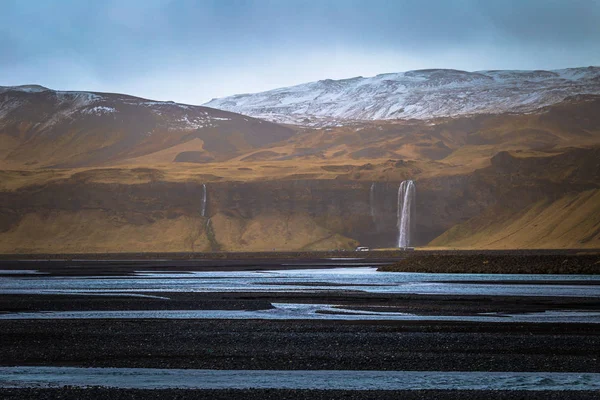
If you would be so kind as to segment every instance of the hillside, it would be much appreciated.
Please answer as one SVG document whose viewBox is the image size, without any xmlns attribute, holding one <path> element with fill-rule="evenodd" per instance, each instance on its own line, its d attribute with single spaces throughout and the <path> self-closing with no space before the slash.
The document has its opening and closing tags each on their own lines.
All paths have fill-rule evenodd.
<svg viewBox="0 0 600 400">
<path fill-rule="evenodd" d="M 166 102 L 158 102 L 119 94 L 54 91 L 38 86 L 0 87 L 0 164 L 7 168 L 47 167 L 60 168 L 84 167 L 108 165 L 157 153 L 166 149 L 172 150 L 155 159 L 161 162 L 203 162 L 224 160 L 242 152 L 288 138 L 295 132 L 287 128 L 264 121 L 210 108 Z"/>
<path fill-rule="evenodd" d="M 334 126 L 352 121 L 368 120 L 423 119 L 479 114 L 497 114 L 511 112 L 526 112 L 557 103 L 570 96 L 582 94 L 600 94 L 600 67 L 590 67 L 545 71 L 515 71 L 507 70 L 470 72 L 445 69 L 435 69 L 383 74 L 367 78 L 359 77 L 340 80 L 329 79 L 252 94 L 240 94 L 210 101 L 204 105 L 276 122 L 312 126 Z"/>
<path fill-rule="evenodd" d="M 452 227 L 429 243 L 433 246 L 467 248 L 600 248 L 600 147 L 589 149 L 566 149 L 561 153 L 538 154 L 534 157 L 522 157 L 520 153 L 501 152 L 494 157 L 489 167 L 476 171 L 471 178 L 471 187 L 489 187 L 493 192 L 493 201 L 477 215 Z"/>
<path fill-rule="evenodd" d="M 172 251 L 243 251 L 351 249 L 359 244 L 374 247 L 391 247 L 397 245 L 397 198 L 400 181 L 414 179 L 417 189 L 415 246 L 486 248 L 598 247 L 598 191 L 600 187 L 600 95 L 577 95 L 532 111 L 404 120 L 347 121 L 339 127 L 288 127 L 210 108 L 146 100 L 124 95 L 81 92 L 58 92 L 35 86 L 0 89 L 0 252 L 45 253 Z"/>
<path fill-rule="evenodd" d="M 439 165 L 432 160 L 442 164 L 446 174 L 451 170 L 460 173 L 488 165 L 491 157 L 499 151 L 516 150 L 546 151 L 566 146 L 586 146 L 600 144 L 600 96 L 573 96 L 559 103 L 525 114 L 483 114 L 469 117 L 441 118 L 424 121 L 415 120 L 403 121 L 378 121 L 348 124 L 343 126 L 305 130 L 283 142 L 273 144 L 265 148 L 247 153 L 236 159 L 243 162 L 300 160 L 304 162 L 336 164 L 337 171 L 357 172 L 352 168 L 366 163 L 383 164 L 388 160 L 410 160 L 430 164 L 422 167 L 436 173 Z M 363 171 L 361 179 L 384 180 L 386 176 Z"/>
<path fill-rule="evenodd" d="M 541 200 L 521 210 L 512 210 L 499 207 L 495 207 L 468 221 L 452 228 L 431 242 L 430 245 L 443 247 L 460 248 L 510 249 L 517 248 L 600 248 L 600 190 L 596 189 L 577 193 L 567 194 L 556 200 L 547 199 Z"/>
</svg>

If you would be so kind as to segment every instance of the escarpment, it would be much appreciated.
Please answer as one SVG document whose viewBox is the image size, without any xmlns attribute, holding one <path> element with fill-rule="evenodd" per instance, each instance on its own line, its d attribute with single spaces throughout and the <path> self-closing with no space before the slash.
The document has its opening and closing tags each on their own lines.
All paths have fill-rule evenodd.
<svg viewBox="0 0 600 400">
<path fill-rule="evenodd" d="M 377 182 L 342 180 L 278 180 L 243 182 L 165 182 L 160 175 L 151 177 L 146 182 L 129 184 L 97 182 L 83 179 L 78 175 L 71 178 L 0 193 L 0 237 L 5 245 L 31 252 L 51 249 L 57 246 L 52 239 L 58 235 L 73 236 L 79 249 L 109 250 L 115 246 L 124 251 L 136 246 L 158 251 L 273 250 L 351 248 L 359 244 L 374 247 L 398 247 L 398 190 L 400 182 Z M 441 243 L 437 238 L 452 228 L 486 216 L 493 209 L 515 214 L 540 201 L 554 201 L 570 193 L 579 193 L 600 188 L 599 149 L 574 149 L 548 157 L 519 159 L 518 154 L 502 153 L 493 158 L 490 166 L 465 175 L 416 179 L 414 246 Z M 139 238 L 127 245 L 127 240 L 114 243 L 110 236 L 118 237 L 134 232 Z M 44 235 L 37 235 L 30 230 L 45 231 Z M 169 231 L 168 239 L 164 234 L 164 229 Z M 553 168 L 563 173 L 560 177 Z M 468 235 L 463 232 L 463 243 Z"/>
<path fill-rule="evenodd" d="M 285 126 L 225 111 L 168 102 L 157 102 L 124 95 L 83 92 L 58 92 L 43 88 L 0 88 L 0 253 L 94 252 L 308 250 L 354 249 L 358 245 L 379 248 L 423 246 L 477 248 L 600 247 L 600 209 L 597 193 L 600 188 L 600 97 L 593 95 L 570 96 L 533 111 L 419 119 L 357 120 L 313 126 Z"/>
</svg>

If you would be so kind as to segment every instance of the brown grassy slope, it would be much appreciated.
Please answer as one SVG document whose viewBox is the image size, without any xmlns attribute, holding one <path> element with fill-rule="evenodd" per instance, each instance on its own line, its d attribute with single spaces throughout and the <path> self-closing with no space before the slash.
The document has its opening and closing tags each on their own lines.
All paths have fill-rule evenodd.
<svg viewBox="0 0 600 400">
<path fill-rule="evenodd" d="M 193 251 L 205 251 L 211 249 L 201 219 L 182 216 L 172 219 L 164 218 L 150 221 L 141 214 L 137 221 L 130 215 L 126 217 L 118 213 L 99 210 L 83 210 L 77 212 L 57 211 L 46 214 L 32 212 L 26 215 L 18 224 L 8 231 L 0 233 L 0 253 L 60 253 L 101 252 L 112 251 L 116 252 Z"/>
<path fill-rule="evenodd" d="M 470 174 L 479 169 L 489 166 L 491 158 L 500 151 L 511 151 L 513 155 L 522 158 L 545 156 L 563 152 L 565 147 L 588 147 L 600 143 L 600 100 L 596 97 L 580 99 L 572 99 L 532 114 L 522 115 L 482 115 L 470 118 L 444 119 L 433 121 L 385 121 L 306 131 L 287 140 L 261 144 L 258 148 L 250 150 L 240 145 L 238 154 L 222 154 L 218 157 L 233 157 L 225 161 L 194 163 L 172 162 L 182 153 L 206 154 L 211 158 L 213 154 L 204 150 L 204 139 L 187 137 L 182 144 L 178 138 L 173 144 L 161 143 L 157 150 L 132 158 L 127 154 L 117 161 L 108 162 L 108 166 L 126 171 L 141 167 L 159 169 L 163 172 L 162 179 L 175 182 L 215 180 L 240 181 L 291 179 L 340 179 L 378 181 L 397 181 L 409 178 L 427 178 Z M 30 172 L 2 171 L 6 178 L 0 184 L 4 188 L 15 188 L 48 179 L 70 176 L 90 168 L 54 170 L 33 169 L 29 166 L 29 171 L 40 171 L 41 176 Z M 129 182 L 125 172 L 123 182 Z M 174 132 L 171 139 L 179 137 Z"/>
<path fill-rule="evenodd" d="M 366 163 L 379 164 L 389 159 L 431 162 L 435 165 L 442 164 L 445 168 L 424 168 L 423 173 L 432 176 L 451 173 L 458 174 L 468 173 L 488 165 L 491 158 L 500 151 L 545 151 L 568 146 L 591 146 L 600 143 L 600 96 L 579 96 L 529 114 L 478 115 L 470 117 L 444 118 L 428 121 L 379 121 L 350 124 L 346 126 L 307 130 L 283 142 L 271 144 L 266 149 L 254 150 L 235 159 L 245 161 L 257 160 L 274 162 L 292 160 L 304 163 L 327 163 L 335 165 Z"/>
<path fill-rule="evenodd" d="M 514 249 L 523 248 L 600 248 L 600 189 L 565 195 L 556 200 L 541 200 L 521 210 L 513 210 L 497 206 L 462 224 L 455 226 L 431 242 L 431 246 L 462 248 Z"/>
<path fill-rule="evenodd" d="M 249 220 L 219 213 L 209 220 L 200 216 L 193 217 L 182 215 L 170 218 L 164 216 L 152 218 L 142 213 L 121 213 L 95 209 L 97 210 L 30 212 L 8 231 L 0 232 L 0 253 L 88 253 L 117 252 L 185 252 L 228 251 L 314 250 L 353 249 L 357 242 L 320 226 L 307 215 L 289 215 L 265 214 Z"/>
<path fill-rule="evenodd" d="M 213 175 L 228 180 L 293 179 L 300 173 L 306 178 L 325 179 L 331 178 L 378 181 L 400 180 L 405 177 L 395 172 L 399 160 L 412 162 L 414 167 L 407 171 L 412 178 L 468 174 L 489 164 L 491 158 L 500 151 L 549 151 L 567 146 L 588 146 L 600 143 L 600 96 L 574 98 L 528 115 L 509 114 L 440 119 L 432 121 L 377 121 L 340 127 L 308 130 L 296 135 L 285 128 L 229 113 L 214 115 L 231 121 L 217 120 L 219 127 L 194 130 L 184 129 L 178 125 L 182 118 L 193 119 L 194 114 L 207 112 L 205 108 L 163 103 L 155 110 L 143 104 L 143 99 L 107 95 L 106 105 L 118 109 L 119 121 L 105 116 L 72 114 L 74 120 L 42 129 L 35 124 L 49 115 L 23 111 L 0 121 L 0 136 L 10 138 L 5 147 L 6 158 L 0 164 L 12 169 L 29 169 L 52 165 L 79 166 L 100 165 L 107 167 L 129 168 L 144 167 L 168 170 L 164 179 L 183 180 L 196 174 Z M 52 98 L 34 99 L 30 103 L 33 110 L 38 106 L 47 113 L 53 110 Z M 335 171 L 329 166 L 343 168 Z"/>
<path fill-rule="evenodd" d="M 223 160 L 265 145 L 286 139 L 293 135 L 294 131 L 286 127 L 233 113 L 203 107 L 183 105 L 170 102 L 156 102 L 125 95 L 100 93 L 44 91 L 31 93 L 15 90 L 0 92 L 0 138 L 6 139 L 0 149 L 0 164 L 7 168 L 72 167 L 103 166 L 163 151 L 196 140 L 201 140 L 201 146 L 195 146 L 191 151 L 200 152 L 209 160 Z M 146 162 L 155 163 L 156 159 L 150 158 Z M 162 162 L 166 159 L 158 157 L 158 161 Z M 176 155 L 167 162 L 172 162 Z"/>
<path fill-rule="evenodd" d="M 122 164 L 123 165 L 133 166 L 137 165 L 144 166 L 149 166 L 147 165 L 164 167 L 174 162 L 179 154 L 186 152 L 192 152 L 204 154 L 207 157 L 215 158 L 204 149 L 204 143 L 200 138 L 195 138 L 188 141 L 148 154 L 137 157 L 127 159 L 113 163 L 116 165 Z"/>
<path fill-rule="evenodd" d="M 354 161 L 350 164 L 333 164 L 327 161 L 309 162 L 299 162 L 295 160 L 274 162 L 253 162 L 231 161 L 219 163 L 176 163 L 148 165 L 127 165 L 93 168 L 0 170 L 0 191 L 12 191 L 31 186 L 72 179 L 84 179 L 88 182 L 105 182 L 131 184 L 153 181 L 152 179 L 169 182 L 200 182 L 271 181 L 309 179 L 332 179 L 371 181 L 388 181 L 395 182 L 417 176 L 424 168 L 440 168 L 444 165 L 435 165 L 424 162 L 400 162 L 393 160 L 379 160 L 375 163 L 365 163 L 361 161 Z"/>
<path fill-rule="evenodd" d="M 276 211 L 266 212 L 251 219 L 244 219 L 220 213 L 211 218 L 210 223 L 214 232 L 214 238 L 220 250 L 233 251 L 290 250 L 312 250 L 351 249 L 358 245 L 357 241 L 345 237 L 321 226 L 310 216 L 303 214 L 295 214 L 287 215 Z"/>
</svg>

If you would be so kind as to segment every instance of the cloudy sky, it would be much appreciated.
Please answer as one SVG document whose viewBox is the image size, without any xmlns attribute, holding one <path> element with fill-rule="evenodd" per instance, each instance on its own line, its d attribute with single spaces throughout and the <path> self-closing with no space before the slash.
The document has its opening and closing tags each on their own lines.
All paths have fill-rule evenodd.
<svg viewBox="0 0 600 400">
<path fill-rule="evenodd" d="M 154 99 L 200 104 L 216 97 L 264 90 L 327 78 L 335 79 L 427 68 L 450 68 L 467 70 L 498 69 L 553 69 L 579 66 L 600 65 L 600 0 L 240 0 L 0 0 L 0 86 L 36 83 L 59 90 L 87 90 L 126 93 Z"/>
</svg>

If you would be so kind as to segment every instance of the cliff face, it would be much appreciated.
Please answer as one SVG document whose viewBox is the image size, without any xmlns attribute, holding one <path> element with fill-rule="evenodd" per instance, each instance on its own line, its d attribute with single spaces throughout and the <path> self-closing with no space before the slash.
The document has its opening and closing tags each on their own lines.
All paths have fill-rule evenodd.
<svg viewBox="0 0 600 400">
<path fill-rule="evenodd" d="M 198 183 L 153 182 L 133 185 L 86 182 L 67 180 L 59 183 L 31 187 L 0 195 L 1 220 L 4 242 L 19 231 L 20 224 L 30 223 L 33 217 L 45 222 L 39 224 L 41 230 L 53 224 L 62 224 L 64 230 L 72 230 L 80 218 L 83 224 L 90 224 L 90 231 L 97 232 L 98 220 L 107 220 L 103 230 L 117 230 L 120 225 L 137 226 L 152 231 L 155 224 L 186 222 L 186 226 L 197 224 L 197 237 L 179 245 L 179 250 L 192 250 L 191 243 L 196 241 L 195 250 L 242 249 L 300 248 L 327 239 L 345 247 L 356 245 L 350 239 L 340 237 L 365 236 L 359 227 L 369 225 L 368 187 L 361 183 L 321 181 L 292 181 L 245 183 L 208 183 L 205 217 L 201 215 L 204 187 Z M 148 239 L 159 249 L 166 247 L 160 236 Z M 171 232 L 171 238 L 190 234 L 185 228 L 180 233 Z M 73 234 L 81 235 L 86 233 L 74 230 Z M 20 248 L 32 248 L 25 243 Z M 292 240 L 291 236 L 304 236 Z M 32 247 L 41 247 L 41 242 Z"/>
<path fill-rule="evenodd" d="M 493 201 L 474 217 L 453 227 L 429 244 L 436 246 L 487 248 L 540 248 L 581 247 L 600 248 L 600 148 L 587 149 L 571 149 L 559 154 L 543 157 L 520 157 L 518 153 L 501 152 L 492 158 L 490 167 L 476 171 L 471 178 L 473 188 L 488 188 Z"/>
<path fill-rule="evenodd" d="M 159 225 L 168 222 L 182 224 L 180 233 L 171 231 L 171 239 L 181 236 L 195 236 L 189 232 L 196 225 L 196 238 L 179 239 L 178 250 L 192 250 L 192 243 L 196 250 L 256 250 L 312 248 L 327 246 L 350 248 L 359 244 L 380 247 L 394 247 L 397 240 L 397 194 L 399 182 L 378 183 L 329 180 L 268 181 L 264 182 L 215 182 L 206 184 L 207 190 L 205 216 L 202 215 L 204 188 L 201 183 L 181 183 L 157 181 L 139 184 L 121 184 L 89 182 L 71 179 L 51 184 L 27 187 L 13 192 L 5 192 L 0 195 L 0 229 L 3 242 L 14 243 L 16 239 L 8 240 L 20 232 L 22 241 L 30 240 L 25 236 L 23 224 L 34 224 L 34 219 L 39 221 L 39 229 L 59 224 L 51 229 L 74 230 L 73 235 L 86 236 L 80 225 L 86 225 L 97 235 L 99 220 L 107 235 L 125 225 L 147 230 L 150 236 Z M 473 207 L 468 198 L 468 179 L 461 177 L 451 180 L 446 179 L 417 182 L 417 220 L 415 244 L 422 245 L 463 219 L 476 215 L 479 206 Z M 165 244 L 157 231 L 158 237 L 146 239 L 149 244 L 156 243 L 156 251 L 171 248 Z M 42 242 L 28 246 L 26 242 L 16 248 L 44 248 Z M 77 237 L 76 241 L 81 242 L 85 238 Z M 98 247 L 90 243 L 92 249 Z"/>
<path fill-rule="evenodd" d="M 344 180 L 278 180 L 243 182 L 165 182 L 162 176 L 145 173 L 141 183 L 109 183 L 91 180 L 87 174 L 76 174 L 69 178 L 41 185 L 26 186 L 17 190 L 0 192 L 0 251 L 47 251 L 140 251 L 277 250 L 352 248 L 358 244 L 376 247 L 394 247 L 397 242 L 397 195 L 400 182 L 376 182 Z M 568 150 L 558 154 L 535 157 L 523 157 L 518 153 L 502 152 L 492 158 L 491 165 L 470 174 L 416 179 L 416 223 L 413 245 L 420 246 L 431 242 L 435 245 L 468 247 L 481 242 L 481 232 L 501 219 L 511 219 L 537 204 L 549 204 L 564 198 L 600 188 L 600 148 Z M 580 235 L 571 228 L 569 243 L 576 243 Z M 580 234 L 592 237 L 594 227 Z M 519 242 L 511 242 L 511 246 L 519 248 Z M 131 171 L 121 170 L 128 178 Z M 494 225 L 499 232 L 503 225 Z"/>
<path fill-rule="evenodd" d="M 565 194 L 557 199 L 544 198 L 520 210 L 514 210 L 496 206 L 462 224 L 456 225 L 434 240 L 431 244 L 435 246 L 469 248 L 505 249 L 520 248 L 600 248 L 600 190 L 593 189 L 583 192 Z"/>
</svg>

